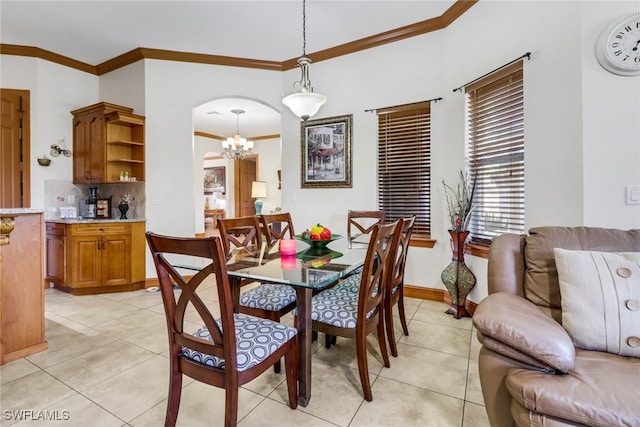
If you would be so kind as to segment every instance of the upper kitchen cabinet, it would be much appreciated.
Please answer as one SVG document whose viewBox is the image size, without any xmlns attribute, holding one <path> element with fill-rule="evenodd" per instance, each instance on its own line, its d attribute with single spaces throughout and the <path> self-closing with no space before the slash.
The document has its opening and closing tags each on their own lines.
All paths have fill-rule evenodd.
<svg viewBox="0 0 640 427">
<path fill-rule="evenodd" d="M 145 158 L 144 147 L 144 117 L 132 113 L 134 109 L 104 102 L 72 111 L 73 117 L 73 143 L 74 147 L 73 174 L 73 182 L 77 184 L 94 184 L 120 182 L 126 177 L 130 181 L 144 181 L 145 177 L 144 162 Z"/>
</svg>

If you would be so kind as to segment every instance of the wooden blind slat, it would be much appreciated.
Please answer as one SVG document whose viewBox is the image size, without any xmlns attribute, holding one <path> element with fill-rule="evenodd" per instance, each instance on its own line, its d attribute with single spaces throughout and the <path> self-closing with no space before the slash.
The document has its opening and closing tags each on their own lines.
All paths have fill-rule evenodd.
<svg viewBox="0 0 640 427">
<path fill-rule="evenodd" d="M 489 76 L 465 88 L 467 103 L 467 165 L 469 176 L 475 177 L 476 185 L 474 197 L 477 205 L 471 214 L 470 227 L 472 242 L 487 243 L 494 237 L 503 233 L 524 233 L 524 109 L 523 62 L 519 61 L 496 75 Z"/>
<path fill-rule="evenodd" d="M 378 207 L 385 211 L 385 217 L 389 222 L 401 218 L 416 215 L 416 220 L 413 231 L 414 235 L 430 236 L 430 190 L 431 186 L 430 173 L 431 156 L 430 143 L 431 132 L 430 119 L 430 101 L 397 106 L 377 110 L 378 116 Z"/>
</svg>

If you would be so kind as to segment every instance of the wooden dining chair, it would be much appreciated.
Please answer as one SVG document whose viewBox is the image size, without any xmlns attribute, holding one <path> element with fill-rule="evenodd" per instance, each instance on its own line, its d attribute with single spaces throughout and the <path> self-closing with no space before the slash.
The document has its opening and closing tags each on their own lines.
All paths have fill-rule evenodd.
<svg viewBox="0 0 640 427">
<path fill-rule="evenodd" d="M 256 216 L 247 216 L 243 217 L 218 219 L 217 225 L 224 248 L 225 254 L 229 255 L 233 249 L 247 248 L 259 251 L 263 242 L 261 229 L 259 221 Z"/>
<path fill-rule="evenodd" d="M 290 213 L 279 213 L 277 214 L 261 215 L 260 220 L 265 238 L 269 247 L 271 247 L 275 245 L 277 241 L 287 238 L 292 239 L 294 238 L 295 234 L 294 228 Z"/>
<path fill-rule="evenodd" d="M 233 312 L 229 279 L 227 273 L 225 255 L 220 237 L 198 238 L 182 238 L 158 235 L 147 231 L 146 238 L 156 269 L 166 317 L 169 345 L 169 388 L 165 426 L 175 426 L 180 406 L 183 375 L 213 386 L 225 389 L 225 426 L 236 426 L 239 387 L 254 379 L 284 356 L 289 405 L 294 410 L 297 406 L 297 372 L 298 366 L 297 329 L 281 323 Z M 214 319 L 208 306 L 199 295 L 200 285 L 214 274 L 217 289 L 220 318 Z M 183 276 L 169 260 L 177 255 L 204 258 L 208 264 L 190 277 Z M 192 333 L 185 330 L 185 320 L 187 309 L 194 309 L 204 325 Z M 174 282 L 182 291 L 176 295 L 173 286 Z"/>
<path fill-rule="evenodd" d="M 347 227 L 347 237 L 349 245 L 356 239 L 365 235 L 369 235 L 375 226 L 376 225 L 381 225 L 385 223 L 385 213 L 381 210 L 368 211 L 348 210 Z"/>
<path fill-rule="evenodd" d="M 238 312 L 279 322 L 282 317 L 294 309 L 296 305 L 296 291 L 290 286 L 285 284 L 271 283 L 261 283 L 260 285 L 240 293 L 238 297 Z M 250 247 L 254 245 L 258 248 L 262 245 L 262 229 L 256 216 L 222 219 L 218 221 L 220 236 L 225 245 L 227 256 L 232 250 L 244 247 Z M 281 364 L 279 360 L 274 365 L 274 372 L 279 373 L 281 369 Z M 241 286 L 255 282 L 250 280 L 242 281 Z"/>
<path fill-rule="evenodd" d="M 393 306 L 397 305 L 400 320 L 404 335 L 409 335 L 404 306 L 404 296 L 403 292 L 406 261 L 412 233 L 416 217 L 413 216 L 408 218 L 403 218 L 399 239 L 396 247 L 390 255 L 389 266 L 385 273 L 385 292 L 384 307 L 385 327 L 392 356 L 397 357 L 398 353 L 393 322 Z"/>
<path fill-rule="evenodd" d="M 343 292 L 334 288 L 320 292 L 312 298 L 312 329 L 328 335 L 356 339 L 356 354 L 360 379 L 364 397 L 368 401 L 372 401 L 372 394 L 368 371 L 366 336 L 376 329 L 380 350 L 385 368 L 390 366 L 385 340 L 383 311 L 384 295 L 384 274 L 390 249 L 396 245 L 399 238 L 398 230 L 402 220 L 384 225 L 377 225 L 372 229 L 364 264 L 358 293 Z"/>
</svg>

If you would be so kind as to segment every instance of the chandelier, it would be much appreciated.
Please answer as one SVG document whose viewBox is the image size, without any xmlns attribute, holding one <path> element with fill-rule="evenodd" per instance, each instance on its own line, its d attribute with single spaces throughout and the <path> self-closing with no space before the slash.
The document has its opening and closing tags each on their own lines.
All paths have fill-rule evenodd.
<svg viewBox="0 0 640 427">
<path fill-rule="evenodd" d="M 306 1 L 303 0 L 303 54 L 297 61 L 302 73 L 301 80 L 294 83 L 293 85 L 295 93 L 287 96 L 282 99 L 283 104 L 289 108 L 295 115 L 305 121 L 317 113 L 320 107 L 326 102 L 327 98 L 320 94 L 314 93 L 309 77 L 309 66 L 312 60 L 306 56 Z"/>
<path fill-rule="evenodd" d="M 241 159 L 247 156 L 252 151 L 254 144 L 252 141 L 247 141 L 247 139 L 240 136 L 239 131 L 239 116 L 245 113 L 245 110 L 235 109 L 230 112 L 236 115 L 236 134 L 232 137 L 227 138 L 226 140 L 222 141 L 222 154 L 229 159 L 233 160 L 237 159 Z"/>
</svg>

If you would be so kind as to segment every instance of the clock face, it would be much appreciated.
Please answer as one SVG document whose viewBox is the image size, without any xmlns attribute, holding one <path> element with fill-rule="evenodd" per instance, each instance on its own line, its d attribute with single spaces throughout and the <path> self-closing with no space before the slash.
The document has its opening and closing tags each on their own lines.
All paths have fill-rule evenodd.
<svg viewBox="0 0 640 427">
<path fill-rule="evenodd" d="M 617 21 L 612 25 L 606 28 L 599 38 L 596 48 L 596 55 L 599 62 L 604 68 L 613 73 L 620 75 L 631 76 L 640 75 L 640 13 L 635 13 Z"/>
</svg>

